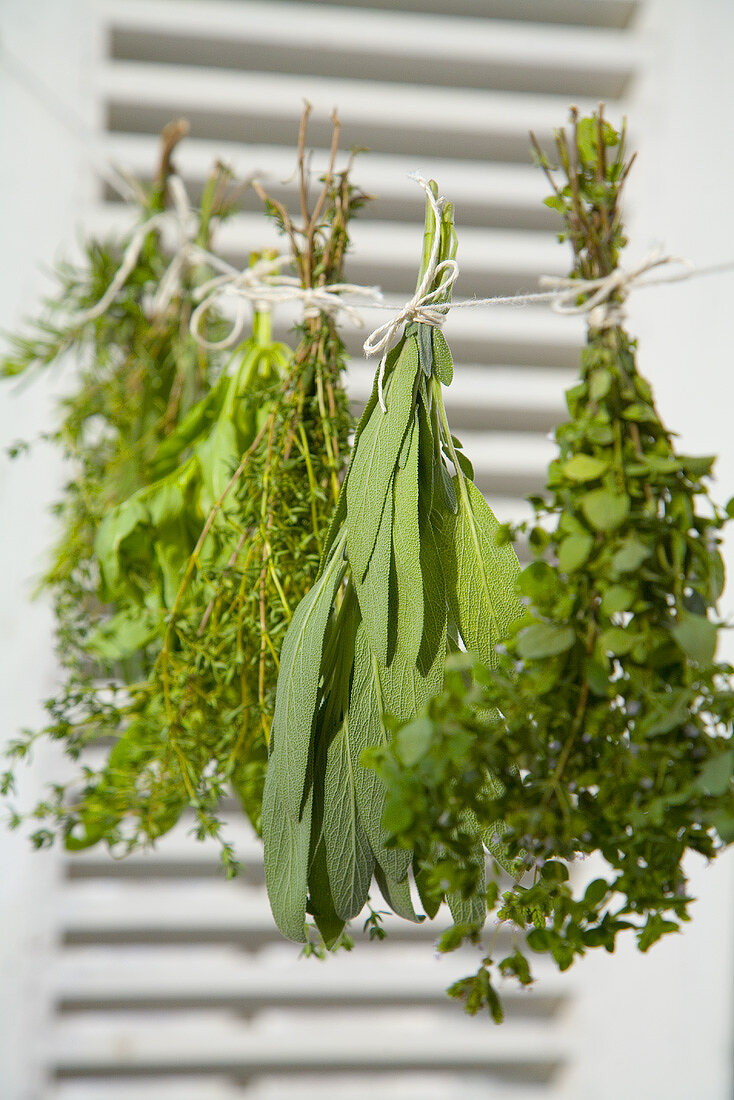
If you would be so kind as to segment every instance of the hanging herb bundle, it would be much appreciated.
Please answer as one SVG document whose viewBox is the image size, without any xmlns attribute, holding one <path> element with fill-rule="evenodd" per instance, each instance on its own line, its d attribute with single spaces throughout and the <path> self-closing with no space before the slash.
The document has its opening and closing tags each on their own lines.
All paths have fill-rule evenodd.
<svg viewBox="0 0 734 1100">
<path fill-rule="evenodd" d="M 428 879 L 444 881 L 518 932 L 516 950 L 497 961 L 486 953 L 478 972 L 449 989 L 473 1014 L 486 1006 L 497 1021 L 503 1012 L 490 970 L 531 982 L 527 949 L 549 953 L 562 971 L 595 946 L 613 952 L 619 932 L 630 931 L 642 952 L 688 919 L 689 904 L 683 860 L 692 851 L 710 859 L 734 838 L 734 768 L 732 668 L 715 658 L 719 622 L 715 608 L 724 583 L 719 534 L 727 518 L 710 500 L 705 486 L 714 458 L 679 455 L 656 409 L 650 385 L 636 370 L 634 343 L 623 328 L 622 295 L 614 288 L 608 301 L 592 313 L 579 382 L 566 394 L 571 419 L 556 430 L 559 453 L 549 467 L 546 497 L 534 499 L 538 523 L 529 531 L 534 560 L 518 578 L 525 610 L 499 654 L 496 668 L 464 659 L 448 673 L 445 686 L 415 723 L 404 726 L 372 760 L 388 789 L 385 821 L 395 843 L 440 852 L 440 859 L 422 864 Z M 559 211 L 574 255 L 573 276 L 587 281 L 615 273 L 624 240 L 619 198 L 631 162 L 625 159 L 624 139 L 598 114 L 556 134 L 562 181 L 539 150 L 539 159 L 554 187 L 548 204 Z M 517 881 L 503 891 L 498 875 L 486 886 L 470 855 L 483 826 L 503 820 L 502 843 L 517 869 Z M 481 945 L 480 922 L 456 925 L 445 934 L 440 949 L 450 950 L 467 940 Z M 594 853 L 601 873 L 589 883 L 568 862 Z M 488 770 L 501 782 L 490 789 L 482 779 Z"/>
<path fill-rule="evenodd" d="M 112 508 L 157 477 L 157 458 L 199 400 L 212 388 L 226 361 L 223 355 L 206 355 L 189 333 L 188 318 L 196 285 L 212 274 L 209 269 L 182 268 L 177 282 L 155 308 L 154 292 L 169 271 L 171 260 L 164 249 L 159 224 L 168 205 L 173 149 L 188 129 L 182 121 L 164 130 L 160 166 L 152 187 L 134 186 L 140 202 L 139 224 L 123 241 L 88 241 L 82 264 L 63 263 L 58 272 L 59 287 L 30 334 L 11 338 L 11 348 L 1 364 L 4 377 L 14 377 L 73 360 L 78 371 L 78 384 L 62 402 L 63 422 L 52 437 L 72 473 L 56 509 L 61 533 L 41 586 L 52 593 L 56 616 L 57 647 L 64 679 L 59 693 L 46 704 L 51 723 L 39 733 L 25 735 L 11 746 L 11 757 L 23 758 L 37 736 L 46 735 L 62 742 L 72 758 L 89 742 L 114 730 L 127 708 L 125 685 L 148 673 L 152 658 L 143 638 L 120 653 L 107 654 L 105 640 L 135 628 L 133 623 L 117 617 L 120 610 L 101 579 L 95 543 L 100 524 Z M 194 241 L 202 252 L 209 245 L 213 228 L 233 209 L 229 172 L 218 164 L 204 187 Z M 208 333 L 213 340 L 222 334 L 222 321 L 212 315 Z M 111 296 L 110 289 L 127 257 L 127 277 Z M 43 827 L 34 834 L 36 844 L 50 843 L 51 831 Z M 44 803 L 36 811 L 35 817 L 43 819 L 51 807 Z M 12 786 L 12 773 L 7 772 L 2 783 L 7 792 Z"/>
<path fill-rule="evenodd" d="M 124 600 L 134 629 L 151 629 L 157 656 L 147 677 L 126 685 L 127 706 L 103 732 L 117 736 L 104 768 L 59 792 L 50 808 L 63 828 L 68 848 L 83 848 L 100 840 L 130 849 L 168 832 L 188 806 L 196 811 L 199 836 L 222 835 L 218 804 L 232 785 L 257 828 L 280 646 L 291 612 L 316 576 L 329 517 L 336 499 L 351 420 L 342 381 L 344 353 L 333 316 L 312 309 L 304 319 L 295 353 L 272 339 L 270 314 L 257 308 L 252 337 L 236 350 L 234 364 L 157 451 L 156 468 L 163 475 L 112 510 L 98 530 L 95 549 L 108 595 Z M 295 227 L 286 208 L 264 196 L 269 210 L 289 239 L 302 288 L 326 288 L 340 281 L 348 243 L 347 222 L 365 199 L 349 182 L 349 169 L 335 173 L 339 128 L 336 119 L 329 167 L 312 211 L 305 151 L 306 110 L 298 144 L 303 227 Z M 103 640 L 110 654 L 129 642 L 116 632 Z M 229 871 L 235 867 L 230 846 L 223 842 L 223 859 Z"/>
<path fill-rule="evenodd" d="M 489 659 L 494 645 L 521 611 L 513 583 L 519 567 L 512 547 L 497 543 L 498 523 L 474 484 L 471 467 L 449 429 L 440 386 L 452 381 L 452 358 L 439 326 L 413 321 L 382 363 L 369 401 L 357 428 L 351 458 L 329 533 L 319 578 L 295 611 L 282 650 L 263 806 L 266 882 L 275 919 L 284 934 L 295 941 L 307 941 L 306 912 L 312 915 L 327 948 L 338 944 L 346 923 L 363 909 L 374 876 L 384 898 L 398 915 L 416 922 L 407 873 L 414 859 L 412 850 L 387 848 L 382 823 L 384 793 L 375 776 L 359 762 L 364 749 L 385 744 L 387 715 L 406 722 L 441 688 L 447 653 L 465 644 Z M 423 260 L 415 300 L 448 309 L 456 240 L 451 209 L 432 184 L 426 187 L 428 198 Z M 426 881 L 417 851 L 418 888 L 427 911 L 434 913 L 444 893 Z M 448 899 L 457 920 L 474 920 L 474 904 L 455 892 Z M 478 870 L 485 863 L 481 839 L 470 852 Z"/>
</svg>

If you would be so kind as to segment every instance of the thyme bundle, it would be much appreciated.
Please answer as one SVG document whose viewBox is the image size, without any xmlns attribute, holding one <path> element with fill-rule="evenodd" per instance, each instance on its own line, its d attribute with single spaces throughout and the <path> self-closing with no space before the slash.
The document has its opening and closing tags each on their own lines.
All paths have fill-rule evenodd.
<svg viewBox="0 0 734 1100">
<path fill-rule="evenodd" d="M 423 863 L 423 873 L 450 886 L 517 932 L 515 950 L 498 960 L 487 952 L 477 972 L 449 989 L 472 1014 L 485 1007 L 498 1022 L 503 1013 L 493 974 L 514 975 L 523 985 L 532 981 L 527 950 L 549 953 L 562 971 L 593 947 L 613 952 L 618 934 L 628 930 L 643 952 L 690 917 L 683 858 L 692 851 L 710 859 L 734 839 L 734 773 L 732 668 L 714 656 L 721 622 L 715 612 L 724 581 L 719 535 L 733 508 L 718 509 L 706 492 L 714 458 L 680 455 L 658 414 L 650 385 L 636 370 L 635 345 L 623 328 L 619 293 L 600 314 L 593 314 L 578 382 L 567 394 L 570 419 L 556 431 L 559 453 L 549 466 L 546 496 L 533 498 L 538 520 L 528 533 L 535 560 L 518 577 L 525 610 L 497 655 L 497 668 L 461 658 L 419 720 L 400 729 L 391 743 L 373 754 L 373 764 L 388 789 L 384 822 L 395 843 L 438 853 Z M 554 191 L 548 202 L 563 217 L 563 235 L 573 246 L 575 277 L 602 278 L 615 270 L 624 239 L 619 198 L 630 166 L 623 139 L 599 114 L 556 133 L 561 181 L 538 149 Z M 482 828 L 501 819 L 495 835 L 517 867 L 515 883 L 496 874 L 487 886 L 471 855 Z M 451 950 L 467 940 L 480 945 L 481 920 L 455 925 L 442 937 L 441 950 Z M 577 856 L 599 856 L 599 876 L 586 882 L 569 865 Z"/>
</svg>

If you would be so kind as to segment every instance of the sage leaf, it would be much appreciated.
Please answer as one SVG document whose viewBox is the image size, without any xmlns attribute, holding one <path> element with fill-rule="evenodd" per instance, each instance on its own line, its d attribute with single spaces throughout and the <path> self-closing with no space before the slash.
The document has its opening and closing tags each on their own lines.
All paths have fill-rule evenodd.
<svg viewBox="0 0 734 1100">
<path fill-rule="evenodd" d="M 507 635 L 511 625 L 521 616 L 523 609 L 517 589 L 517 579 L 521 568 L 511 543 L 499 541 L 500 524 L 474 482 L 456 480 L 459 509 L 455 525 L 441 544 L 442 556 L 447 577 L 447 587 L 452 611 L 467 649 L 476 653 L 487 663 L 494 663 L 494 645 Z"/>
<path fill-rule="evenodd" d="M 271 767 L 266 775 L 262 808 L 262 820 L 265 878 L 269 901 L 277 926 L 286 937 L 297 942 L 306 942 L 305 924 L 312 809 L 312 790 L 308 793 L 300 817 L 295 818 L 283 802 L 281 796 L 281 785 L 277 778 L 278 771 Z M 278 750 L 276 746 L 274 756 L 277 760 Z"/>
<path fill-rule="evenodd" d="M 375 879 L 385 901 L 397 915 L 414 923 L 420 923 L 426 918 L 422 915 L 416 914 L 411 895 L 409 879 L 405 877 L 402 881 L 398 881 L 390 876 L 377 864 L 375 868 Z"/>
<path fill-rule="evenodd" d="M 417 660 L 423 634 L 424 614 L 423 581 L 421 568 L 418 493 L 419 427 L 416 423 L 411 435 L 410 447 L 405 467 L 396 471 L 393 498 L 394 510 L 392 528 L 397 601 L 396 618 L 396 644 L 404 654 L 408 662 Z M 382 655 L 382 650 L 375 647 L 378 653 Z"/>
<path fill-rule="evenodd" d="M 410 338 L 404 345 L 386 389 L 387 413 L 383 412 L 379 406 L 375 407 L 363 431 L 350 468 L 346 491 L 347 517 L 347 555 L 356 581 L 363 582 L 375 546 L 397 462 L 412 416 L 416 373 L 418 369 L 418 354 L 416 338 Z"/>
<path fill-rule="evenodd" d="M 377 661 L 371 651 L 365 629 L 360 626 L 357 630 L 347 732 L 350 742 L 351 757 L 356 763 L 354 771 L 354 788 L 358 812 L 376 859 L 388 877 L 397 881 L 405 879 L 413 854 L 403 849 L 385 847 L 386 836 L 382 821 L 386 790 L 373 769 L 362 767 L 361 758 L 365 749 L 387 745 L 388 736 L 384 724 L 384 705 Z"/>
<path fill-rule="evenodd" d="M 348 716 L 327 747 L 324 786 L 323 839 L 328 876 L 336 912 L 343 920 L 349 920 L 360 912 L 367 898 L 374 865 L 374 857 L 357 809 L 355 785 L 355 770 L 362 765 L 354 759 L 347 729 L 349 721 Z"/>
<path fill-rule="evenodd" d="M 433 362 L 436 375 L 441 383 L 445 386 L 449 386 L 453 379 L 453 362 L 451 353 L 443 333 L 439 327 L 434 327 L 432 331 L 433 349 Z"/>
<path fill-rule="evenodd" d="M 281 652 L 276 703 L 270 739 L 276 750 L 271 756 L 269 771 L 277 775 L 280 798 L 290 817 L 296 820 L 300 815 L 312 738 L 313 724 L 317 703 L 324 638 L 337 589 L 341 581 L 343 568 L 341 550 L 344 544 L 344 536 L 336 545 L 331 559 L 322 575 L 297 607 L 285 637 Z"/>
</svg>

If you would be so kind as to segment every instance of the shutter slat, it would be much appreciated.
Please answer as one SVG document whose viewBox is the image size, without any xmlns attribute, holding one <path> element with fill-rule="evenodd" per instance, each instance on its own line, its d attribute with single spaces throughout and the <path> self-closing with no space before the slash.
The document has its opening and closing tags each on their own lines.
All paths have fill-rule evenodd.
<svg viewBox="0 0 734 1100">
<path fill-rule="evenodd" d="M 637 64 L 636 50 L 625 31 L 562 27 L 494 20 L 489 34 L 486 19 L 456 19 L 449 15 L 320 7 L 314 4 L 250 0 L 209 0 L 205 3 L 187 2 L 172 28 L 168 0 L 150 0 L 143 6 L 135 0 L 118 0 L 109 6 L 113 56 L 163 63 L 229 68 L 280 69 L 293 73 L 356 76 L 377 79 L 575 95 L 594 94 L 612 97 L 621 95 Z"/>
</svg>

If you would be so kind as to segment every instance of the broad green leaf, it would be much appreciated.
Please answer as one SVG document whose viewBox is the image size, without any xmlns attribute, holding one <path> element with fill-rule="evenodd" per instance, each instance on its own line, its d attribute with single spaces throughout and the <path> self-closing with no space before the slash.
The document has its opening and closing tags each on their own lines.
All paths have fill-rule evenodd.
<svg viewBox="0 0 734 1100">
<path fill-rule="evenodd" d="M 485 887 L 484 850 L 481 842 L 477 841 L 472 854 L 472 861 L 480 871 L 478 885 L 474 893 L 468 898 L 464 898 L 459 891 L 454 891 L 447 894 L 446 899 L 453 919 L 456 924 L 462 924 L 477 928 L 482 928 L 486 920 L 487 910 L 484 893 Z"/>
<path fill-rule="evenodd" d="M 357 809 L 354 771 L 362 765 L 354 758 L 347 728 L 349 720 L 348 715 L 327 747 L 324 783 L 323 840 L 329 882 L 336 912 L 343 920 L 349 920 L 360 912 L 367 898 L 374 865 L 374 857 Z"/>
<path fill-rule="evenodd" d="M 278 751 L 276 747 L 267 772 L 263 796 L 262 817 L 265 879 L 271 907 L 277 926 L 286 937 L 297 942 L 306 942 L 305 924 L 312 809 L 312 789 L 308 794 L 300 818 L 295 818 L 282 801 L 276 770 Z"/>
<path fill-rule="evenodd" d="M 316 712 L 324 638 L 336 593 L 342 576 L 343 537 L 335 546 L 331 559 L 322 575 L 296 609 L 282 645 L 275 708 L 270 739 L 275 748 L 267 772 L 278 784 L 279 797 L 291 818 L 297 820 L 300 815 L 312 738 L 313 721 Z"/>
<path fill-rule="evenodd" d="M 444 892 L 433 883 L 430 872 L 421 866 L 420 858 L 416 855 L 414 862 L 414 874 L 416 885 L 421 903 L 429 919 L 434 919 L 445 897 Z"/>
<path fill-rule="evenodd" d="M 407 461 L 405 467 L 396 471 L 393 496 L 394 508 L 392 531 L 397 600 L 396 619 L 396 643 L 409 661 L 417 659 L 423 633 L 424 614 L 423 595 L 423 581 L 421 572 L 418 491 L 419 429 L 417 422 L 413 427 Z M 382 657 L 382 650 L 376 650 Z"/>
<path fill-rule="evenodd" d="M 420 923 L 426 918 L 422 915 L 416 914 L 411 896 L 410 885 L 407 875 L 401 882 L 396 880 L 384 872 L 377 863 L 375 869 L 375 879 L 385 901 L 397 915 L 414 923 Z"/>
<path fill-rule="evenodd" d="M 614 553 L 612 560 L 612 566 L 615 572 L 620 574 L 635 572 L 652 553 L 652 549 L 643 543 L 634 535 L 630 535 L 622 544 L 619 550 Z"/>
<path fill-rule="evenodd" d="M 160 631 L 161 619 L 159 614 L 144 608 L 128 608 L 123 609 L 104 622 L 89 636 L 85 647 L 88 652 L 109 661 L 123 660 L 147 646 Z"/>
<path fill-rule="evenodd" d="M 598 479 L 609 467 L 608 460 L 581 453 L 577 453 L 563 464 L 562 468 L 565 475 L 573 481 L 582 482 Z"/>
<path fill-rule="evenodd" d="M 433 340 L 433 359 L 435 372 L 440 382 L 445 386 L 449 386 L 453 378 L 453 362 L 451 353 L 442 331 L 439 327 L 432 328 Z"/>
<path fill-rule="evenodd" d="M 700 665 L 705 666 L 710 664 L 714 659 L 717 642 L 717 626 L 702 615 L 694 614 L 682 608 L 679 613 L 678 622 L 672 629 L 672 633 L 677 643 L 686 654 Z"/>
<path fill-rule="evenodd" d="M 460 491 L 460 484 L 457 477 L 459 511 L 453 531 L 453 546 L 442 541 L 440 548 L 451 609 L 467 648 L 488 664 L 494 661 L 494 646 L 507 634 L 512 623 L 519 618 L 523 610 L 516 587 L 520 566 L 511 542 L 499 543 L 498 536 L 500 524 L 473 482 L 464 480 L 465 493 Z"/>
<path fill-rule="evenodd" d="M 401 728 L 396 735 L 396 744 L 401 758 L 406 767 L 411 768 L 417 764 L 430 748 L 433 736 L 433 727 L 430 719 L 424 716 L 420 716 Z"/>
<path fill-rule="evenodd" d="M 599 531 L 608 531 L 619 527 L 628 517 L 631 503 L 629 496 L 625 493 L 616 493 L 604 488 L 600 488 L 586 493 L 581 499 L 581 506 L 585 516 L 593 528 Z"/>
<path fill-rule="evenodd" d="M 562 653 L 569 649 L 574 643 L 576 636 L 573 627 L 542 623 L 535 623 L 520 631 L 517 641 L 517 650 L 520 657 L 526 660 L 539 660 Z"/>
<path fill-rule="evenodd" d="M 708 761 L 702 769 L 696 784 L 697 788 L 714 797 L 723 795 L 729 790 L 734 774 L 734 749 L 718 754 Z"/>
<path fill-rule="evenodd" d="M 363 622 L 374 651 L 382 661 L 387 661 L 390 611 L 391 570 L 393 566 L 393 492 L 389 489 L 380 522 L 374 547 L 363 579 L 353 572 L 353 579 L 359 602 Z"/>
<path fill-rule="evenodd" d="M 572 573 L 586 562 L 591 552 L 594 540 L 590 534 L 572 534 L 563 539 L 558 548 L 558 561 L 559 567 L 563 572 Z"/>
<path fill-rule="evenodd" d="M 615 655 L 624 655 L 630 652 L 638 640 L 638 635 L 619 626 L 612 626 L 600 634 L 598 642 L 604 652 Z"/>
<path fill-rule="evenodd" d="M 434 533 L 430 521 L 421 523 L 420 558 L 423 587 L 424 614 L 423 619 L 423 635 L 418 655 L 417 668 L 422 675 L 428 676 L 432 667 L 440 660 L 442 668 L 445 661 L 447 628 L 447 605 L 445 576 Z M 409 667 L 412 663 L 406 653 L 399 653 L 400 659 Z"/>
<path fill-rule="evenodd" d="M 361 757 L 365 749 L 384 746 L 389 738 L 384 725 L 384 707 L 377 661 L 371 652 L 365 629 L 361 626 L 357 629 L 347 731 L 349 739 L 351 759 L 356 762 L 354 770 L 354 791 L 359 815 L 375 856 L 387 876 L 396 880 L 404 879 L 413 856 L 410 852 L 397 848 L 387 849 L 384 844 L 385 831 L 381 825 L 385 800 L 385 789 L 374 770 L 362 766 Z"/>
<path fill-rule="evenodd" d="M 601 609 L 603 613 L 609 615 L 629 610 L 635 598 L 635 593 L 632 588 L 618 584 L 613 584 L 604 592 L 601 604 Z"/>
<path fill-rule="evenodd" d="M 404 344 L 400 355 L 386 385 L 386 413 L 377 405 L 373 410 L 356 446 L 348 478 L 346 492 L 347 514 L 347 553 L 355 579 L 360 582 L 364 579 L 375 545 L 396 465 L 412 416 L 416 374 L 418 369 L 418 352 L 416 338 L 410 338 Z"/>
</svg>

